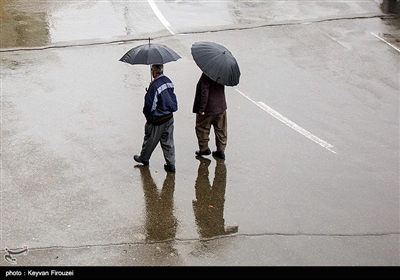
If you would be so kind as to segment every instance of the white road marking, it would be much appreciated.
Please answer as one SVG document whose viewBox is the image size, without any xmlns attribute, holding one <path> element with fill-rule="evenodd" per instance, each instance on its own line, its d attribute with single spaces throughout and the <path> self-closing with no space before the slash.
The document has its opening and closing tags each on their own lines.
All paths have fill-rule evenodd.
<svg viewBox="0 0 400 280">
<path fill-rule="evenodd" d="M 325 141 L 312 134 L 306 130 L 290 120 L 262 102 L 257 102 L 253 100 L 249 97 L 237 89 L 236 90 L 236 91 L 256 105 L 265 111 L 269 114 L 296 131 L 331 152 L 336 154 L 336 153 L 333 149 L 332 151 L 333 146 Z"/>
<path fill-rule="evenodd" d="M 324 32 L 320 31 L 319 32 L 332 40 L 339 44 L 343 47 L 347 49 L 351 49 L 343 43 L 341 42 L 337 39 Z"/>
<path fill-rule="evenodd" d="M 371 34 L 384 42 L 399 52 L 400 52 L 400 49 L 394 45 L 382 38 L 372 32 L 371 33 Z"/>
<path fill-rule="evenodd" d="M 148 0 L 148 2 L 153 11 L 161 22 L 169 32 L 173 35 L 178 32 L 176 32 L 176 31 L 165 18 L 162 14 L 153 0 Z"/>
</svg>

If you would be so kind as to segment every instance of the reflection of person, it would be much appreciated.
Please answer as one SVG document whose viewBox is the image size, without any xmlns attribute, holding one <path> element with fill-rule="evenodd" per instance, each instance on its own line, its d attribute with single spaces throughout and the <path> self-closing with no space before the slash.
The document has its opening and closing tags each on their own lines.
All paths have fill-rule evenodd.
<svg viewBox="0 0 400 280">
<path fill-rule="evenodd" d="M 160 241 L 171 240 L 175 238 L 177 227 L 177 221 L 173 213 L 173 197 L 175 185 L 175 173 L 168 172 L 164 181 L 161 191 L 158 190 L 157 186 L 152 177 L 148 165 L 140 168 L 141 177 L 142 181 L 146 208 L 146 215 L 145 226 L 147 234 L 146 237 L 148 241 Z"/>
<path fill-rule="evenodd" d="M 174 86 L 170 79 L 163 74 L 163 65 L 152 65 L 151 68 L 152 76 L 154 79 L 151 83 L 146 93 L 144 100 L 143 114 L 145 115 L 146 121 L 144 134 L 144 138 L 140 155 L 134 155 L 134 160 L 145 165 L 148 165 L 151 156 L 158 143 L 160 143 L 166 163 L 165 162 L 164 168 L 166 171 L 175 172 L 175 150 L 173 133 L 174 131 L 174 123 L 173 112 L 177 111 L 178 107 L 177 100 L 174 90 Z"/>
<path fill-rule="evenodd" d="M 227 144 L 227 105 L 225 97 L 225 86 L 215 82 L 208 77 L 203 72 L 197 84 L 193 108 L 193 113 L 196 113 L 195 131 L 198 141 L 199 150 L 195 152 L 197 156 L 210 155 L 211 153 L 208 145 L 211 126 L 213 126 L 215 135 L 216 149 L 212 154 L 214 156 L 225 160 L 225 148 Z"/>
<path fill-rule="evenodd" d="M 223 160 L 219 159 L 216 160 L 216 165 L 212 187 L 209 180 L 209 172 L 208 168 L 210 164 L 211 160 L 201 157 L 195 157 L 200 161 L 198 169 L 198 174 L 195 185 L 196 200 L 192 201 L 196 223 L 198 227 L 198 231 L 201 238 L 209 238 L 215 236 L 235 233 L 239 230 L 237 226 L 229 227 L 225 227 L 223 215 L 225 199 L 226 179 L 227 171 L 226 166 Z"/>
</svg>

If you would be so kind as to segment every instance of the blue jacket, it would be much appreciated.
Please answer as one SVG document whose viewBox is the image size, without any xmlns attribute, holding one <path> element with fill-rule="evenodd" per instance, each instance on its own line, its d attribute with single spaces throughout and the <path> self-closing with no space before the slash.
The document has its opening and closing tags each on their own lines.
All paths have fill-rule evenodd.
<svg viewBox="0 0 400 280">
<path fill-rule="evenodd" d="M 171 80 L 163 74 L 161 74 L 154 79 L 151 83 L 144 98 L 144 102 L 143 113 L 145 116 L 147 121 L 151 122 L 160 117 L 170 114 L 178 110 L 178 105 L 176 96 L 174 92 L 174 86 Z"/>
</svg>

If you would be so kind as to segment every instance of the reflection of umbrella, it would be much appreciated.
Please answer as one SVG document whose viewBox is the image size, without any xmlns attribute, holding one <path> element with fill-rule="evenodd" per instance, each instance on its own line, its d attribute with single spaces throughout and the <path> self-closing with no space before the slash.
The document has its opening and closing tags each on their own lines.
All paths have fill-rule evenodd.
<svg viewBox="0 0 400 280">
<path fill-rule="evenodd" d="M 131 64 L 142 64 L 146 65 L 159 64 L 164 64 L 168 62 L 175 61 L 181 58 L 177 53 L 165 45 L 155 44 L 150 43 L 150 38 L 149 39 L 149 43 L 137 46 L 129 50 L 119 61 L 125 62 Z"/>
<path fill-rule="evenodd" d="M 239 67 L 237 62 L 230 51 L 223 46 L 216 43 L 210 42 L 198 42 L 193 44 L 191 50 L 192 56 L 194 60 L 203 73 L 213 80 L 221 84 L 228 86 L 234 86 L 239 83 L 240 73 Z"/>
</svg>

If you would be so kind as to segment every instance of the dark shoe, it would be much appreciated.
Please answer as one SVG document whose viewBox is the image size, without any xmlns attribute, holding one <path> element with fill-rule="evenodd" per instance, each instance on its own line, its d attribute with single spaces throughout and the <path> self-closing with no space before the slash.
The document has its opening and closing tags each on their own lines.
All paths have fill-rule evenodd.
<svg viewBox="0 0 400 280">
<path fill-rule="evenodd" d="M 174 165 L 170 165 L 164 164 L 164 167 L 165 171 L 170 172 L 175 172 L 176 170 L 175 171 L 175 166 Z"/>
<path fill-rule="evenodd" d="M 197 151 L 195 153 L 197 156 L 210 155 L 211 153 L 210 149 L 206 149 L 208 150 L 202 151 L 199 150 Z"/>
<path fill-rule="evenodd" d="M 144 165 L 149 165 L 149 163 L 147 162 L 142 161 L 139 155 L 134 155 L 134 157 L 133 157 L 136 162 L 141 163 Z"/>
<path fill-rule="evenodd" d="M 212 156 L 222 159 L 225 159 L 225 155 L 224 151 L 213 151 L 212 154 Z"/>
</svg>

